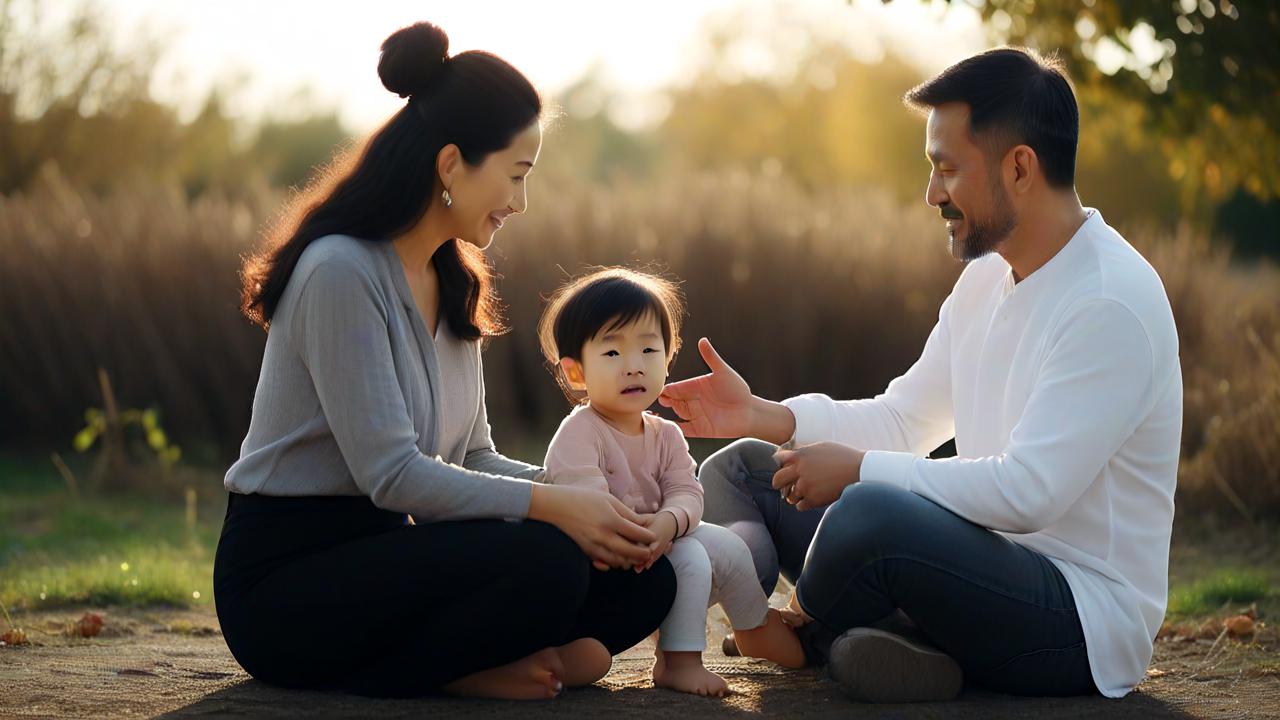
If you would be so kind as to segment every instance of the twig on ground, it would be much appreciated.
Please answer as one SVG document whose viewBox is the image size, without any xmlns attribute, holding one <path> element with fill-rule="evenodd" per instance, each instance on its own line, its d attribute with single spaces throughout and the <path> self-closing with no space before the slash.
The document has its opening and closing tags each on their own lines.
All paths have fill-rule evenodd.
<svg viewBox="0 0 1280 720">
<path fill-rule="evenodd" d="M 57 452 L 51 453 L 51 460 L 54 465 L 64 480 L 72 497 L 73 501 L 80 502 L 80 494 L 75 476 Z"/>
</svg>

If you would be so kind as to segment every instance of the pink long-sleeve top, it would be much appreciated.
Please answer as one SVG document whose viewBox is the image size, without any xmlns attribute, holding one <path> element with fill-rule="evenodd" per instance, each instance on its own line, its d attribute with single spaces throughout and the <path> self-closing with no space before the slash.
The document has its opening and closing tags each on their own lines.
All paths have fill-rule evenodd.
<svg viewBox="0 0 1280 720">
<path fill-rule="evenodd" d="M 643 433 L 632 436 L 617 430 L 586 403 L 575 408 L 562 422 L 549 446 L 544 464 L 547 482 L 590 487 L 609 492 L 633 510 L 642 513 L 671 512 L 677 520 L 677 538 L 699 524 L 703 511 L 703 490 L 695 475 L 695 464 L 683 434 L 675 423 L 648 412 L 643 414 Z"/>
</svg>

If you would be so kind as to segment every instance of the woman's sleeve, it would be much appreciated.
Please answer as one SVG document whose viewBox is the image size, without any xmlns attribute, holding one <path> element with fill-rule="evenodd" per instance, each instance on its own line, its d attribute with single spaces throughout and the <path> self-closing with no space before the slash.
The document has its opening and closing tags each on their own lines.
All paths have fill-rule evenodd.
<svg viewBox="0 0 1280 720">
<path fill-rule="evenodd" d="M 387 311 L 371 274 L 357 263 L 343 258 L 330 258 L 317 265 L 304 280 L 289 331 L 312 380 L 324 416 L 356 485 L 380 508 L 411 514 L 420 522 L 481 518 L 526 518 L 533 487 L 528 481 L 465 469 L 422 454 L 396 374 L 387 327 Z"/>
</svg>

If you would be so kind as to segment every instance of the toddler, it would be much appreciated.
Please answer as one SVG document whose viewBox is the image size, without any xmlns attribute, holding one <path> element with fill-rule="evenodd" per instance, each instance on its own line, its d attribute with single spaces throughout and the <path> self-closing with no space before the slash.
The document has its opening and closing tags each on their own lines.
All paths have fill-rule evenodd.
<svg viewBox="0 0 1280 720">
<path fill-rule="evenodd" d="M 700 522 L 704 497 L 680 426 L 646 411 L 664 388 L 669 363 L 678 350 L 682 303 L 674 286 L 661 278 L 619 267 L 596 272 L 566 284 L 552 298 L 539 326 L 542 350 L 567 395 L 579 402 L 560 426 L 548 449 L 545 464 L 547 482 L 587 486 L 613 494 L 636 512 L 658 537 L 647 560 L 634 570 L 643 572 L 665 553 L 676 571 L 677 591 L 674 605 L 659 630 L 657 659 L 653 671 L 654 685 L 702 695 L 723 696 L 729 689 L 724 679 L 704 668 L 701 655 L 706 646 L 706 610 L 712 602 L 720 604 L 731 624 L 740 654 L 768 659 L 791 668 L 804 666 L 804 654 L 795 633 L 769 604 L 757 578 L 749 549 L 737 535 L 719 526 Z"/>
</svg>

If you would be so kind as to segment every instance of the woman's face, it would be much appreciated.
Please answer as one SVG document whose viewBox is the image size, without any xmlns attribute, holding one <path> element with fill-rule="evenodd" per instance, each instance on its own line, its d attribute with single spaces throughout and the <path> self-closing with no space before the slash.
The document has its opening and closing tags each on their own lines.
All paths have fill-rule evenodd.
<svg viewBox="0 0 1280 720">
<path fill-rule="evenodd" d="M 542 132 L 539 123 L 535 122 L 518 134 L 507 148 L 490 154 L 476 167 L 460 161 L 448 184 L 453 203 L 446 209 L 452 221 L 455 237 L 482 248 L 487 247 L 492 241 L 494 233 L 502 226 L 509 215 L 524 212 L 527 206 L 526 179 L 537 160 L 542 140 Z"/>
</svg>

